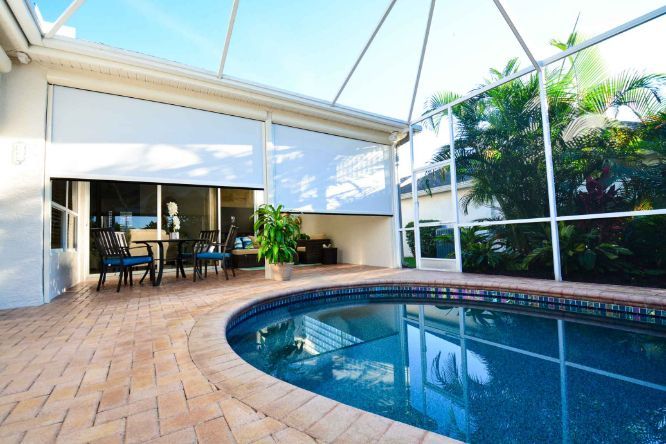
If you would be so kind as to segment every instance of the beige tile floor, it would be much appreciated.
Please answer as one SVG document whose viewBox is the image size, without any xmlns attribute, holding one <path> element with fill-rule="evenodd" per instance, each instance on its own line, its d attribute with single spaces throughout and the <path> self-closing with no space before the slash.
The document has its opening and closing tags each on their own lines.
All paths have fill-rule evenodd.
<svg viewBox="0 0 666 444">
<path fill-rule="evenodd" d="M 653 306 L 666 306 L 666 290 L 559 283 L 526 279 L 487 277 L 454 273 L 420 272 L 347 265 L 298 268 L 293 281 L 282 283 L 263 280 L 263 271 L 241 271 L 229 281 L 213 276 L 198 283 L 166 277 L 162 287 L 137 286 L 114 293 L 112 277 L 106 290 L 95 292 L 93 282 L 83 283 L 49 304 L 37 307 L 0 311 L 0 443 L 27 442 L 176 442 L 263 442 L 267 443 L 330 442 L 444 442 L 443 437 L 368 414 L 279 382 L 251 368 L 229 364 L 238 357 L 220 355 L 220 330 L 215 327 L 239 306 L 277 292 L 322 286 L 371 282 L 412 281 L 435 282 L 459 286 L 489 286 L 624 301 Z"/>
</svg>

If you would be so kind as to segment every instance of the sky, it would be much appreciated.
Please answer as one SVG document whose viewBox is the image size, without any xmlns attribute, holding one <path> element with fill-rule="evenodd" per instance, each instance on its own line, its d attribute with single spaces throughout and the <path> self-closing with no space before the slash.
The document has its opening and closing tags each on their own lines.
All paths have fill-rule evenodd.
<svg viewBox="0 0 666 444">
<path fill-rule="evenodd" d="M 333 99 L 390 0 L 241 0 L 225 70 L 226 75 L 328 101 Z M 218 70 L 231 10 L 232 0 L 87 0 L 66 24 L 76 30 L 77 38 L 151 55 L 213 72 Z M 491 0 L 437 0 L 415 103 L 414 116 L 421 114 L 425 100 L 435 92 L 445 90 L 464 94 L 485 81 L 490 67 L 502 68 L 511 57 L 518 57 L 523 67 L 528 67 L 528 59 Z M 340 104 L 404 120 L 408 117 L 430 2 L 426 0 L 398 0 L 340 98 Z M 663 0 L 562 0 L 555 1 L 503 0 L 505 7 L 536 59 L 544 59 L 558 51 L 548 44 L 552 38 L 564 40 L 574 27 L 587 37 L 596 35 L 664 5 Z M 642 69 L 651 72 L 666 72 L 666 58 L 659 48 L 666 39 L 666 16 L 612 39 L 600 46 L 610 75 L 629 68 Z M 55 21 L 71 0 L 34 0 L 46 21 Z"/>
</svg>

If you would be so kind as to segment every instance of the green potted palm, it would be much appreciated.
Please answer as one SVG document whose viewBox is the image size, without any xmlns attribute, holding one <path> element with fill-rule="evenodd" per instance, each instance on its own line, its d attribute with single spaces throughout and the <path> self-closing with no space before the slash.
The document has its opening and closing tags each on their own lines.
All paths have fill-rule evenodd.
<svg viewBox="0 0 666 444">
<path fill-rule="evenodd" d="M 275 207 L 269 204 L 264 204 L 259 207 L 252 217 L 255 218 L 254 228 L 258 245 L 258 260 L 265 258 L 267 268 L 272 279 L 280 281 L 290 280 L 293 269 L 293 260 L 297 253 L 297 241 L 300 235 L 300 219 L 295 215 L 284 213 L 282 204 Z"/>
</svg>

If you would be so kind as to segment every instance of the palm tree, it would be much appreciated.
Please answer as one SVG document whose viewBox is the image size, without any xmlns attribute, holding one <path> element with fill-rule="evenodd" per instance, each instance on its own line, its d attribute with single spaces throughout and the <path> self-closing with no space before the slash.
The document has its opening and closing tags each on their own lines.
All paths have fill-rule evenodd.
<svg viewBox="0 0 666 444">
<path fill-rule="evenodd" d="M 666 73 L 647 74 L 637 71 L 626 71 L 610 78 L 606 73 L 603 62 L 596 46 L 572 55 L 549 67 L 545 74 L 556 184 L 556 197 L 559 214 L 578 214 L 666 207 L 666 106 L 663 101 L 666 90 Z M 471 190 L 461 198 L 461 209 L 467 214 L 470 206 L 499 206 L 501 219 L 523 219 L 548 216 L 546 173 L 538 79 L 534 72 L 499 86 L 451 108 L 456 130 L 456 163 L 459 176 L 471 179 Z M 535 247 L 525 233 L 526 227 L 513 225 L 504 228 L 510 247 L 524 256 Z M 502 70 L 491 69 L 489 78 L 480 86 L 484 86 L 516 73 L 519 69 L 518 59 L 511 59 Z M 458 93 L 443 91 L 435 94 L 426 101 L 425 114 L 458 98 Z M 583 40 L 573 32 L 565 42 L 552 41 L 553 45 L 563 50 Z M 449 146 L 444 146 L 433 158 L 433 162 L 449 158 Z M 441 116 L 428 119 L 424 124 L 438 130 Z M 549 239 L 545 226 L 540 237 Z"/>
<path fill-rule="evenodd" d="M 637 71 L 627 71 L 609 79 L 597 49 L 593 47 L 570 56 L 557 66 L 547 70 L 546 76 L 552 142 L 558 182 L 559 207 L 575 206 L 576 194 L 589 177 L 601 172 L 604 165 L 614 165 L 617 172 L 613 179 L 627 182 L 623 190 L 624 196 L 636 204 L 640 194 L 629 184 L 640 179 L 629 166 L 638 167 L 644 173 L 646 149 L 662 155 L 651 156 L 651 169 L 664 171 L 666 164 L 663 138 L 654 136 L 658 133 L 663 136 L 666 108 L 663 100 L 666 74 L 643 74 Z M 456 154 L 459 175 L 472 177 L 472 191 L 461 200 L 463 211 L 467 212 L 470 204 L 482 206 L 498 205 L 505 219 L 533 218 L 547 215 L 547 200 L 544 151 L 537 74 L 530 74 L 483 93 L 453 108 L 453 116 L 456 122 Z M 489 78 L 480 86 L 484 86 L 513 74 L 519 70 L 518 59 L 511 59 L 502 70 L 491 69 Z M 444 91 L 435 94 L 426 101 L 424 114 L 457 98 L 459 94 Z M 551 42 L 555 46 L 563 50 L 582 41 L 574 32 L 566 42 Z M 617 120 L 620 110 L 628 110 L 638 121 L 630 123 Z M 447 146 L 434 156 L 433 162 L 449 156 Z M 438 130 L 440 121 L 432 117 L 425 123 Z M 653 143 L 648 147 L 646 130 L 652 130 Z"/>
</svg>

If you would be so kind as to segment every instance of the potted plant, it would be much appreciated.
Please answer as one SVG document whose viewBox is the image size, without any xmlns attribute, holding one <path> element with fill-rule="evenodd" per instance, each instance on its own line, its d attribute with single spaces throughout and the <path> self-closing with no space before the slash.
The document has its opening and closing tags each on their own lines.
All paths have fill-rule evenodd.
<svg viewBox="0 0 666 444">
<path fill-rule="evenodd" d="M 293 269 L 293 260 L 297 252 L 297 243 L 300 233 L 300 225 L 298 216 L 284 213 L 282 204 L 275 207 L 269 204 L 264 204 L 259 207 L 252 217 L 255 218 L 254 228 L 258 245 L 258 260 L 265 258 L 272 278 L 279 281 L 290 280 Z"/>
</svg>

